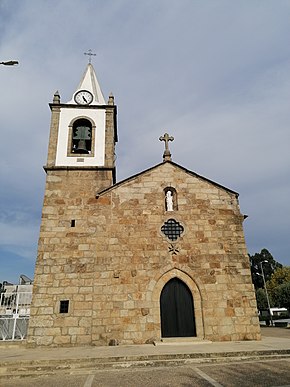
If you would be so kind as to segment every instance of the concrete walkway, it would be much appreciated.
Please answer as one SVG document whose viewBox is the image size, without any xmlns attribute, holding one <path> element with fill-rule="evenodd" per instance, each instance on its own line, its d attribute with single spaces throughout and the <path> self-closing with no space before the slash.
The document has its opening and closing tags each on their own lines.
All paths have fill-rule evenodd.
<svg viewBox="0 0 290 387">
<path fill-rule="evenodd" d="M 80 369 L 102 369 L 111 367 L 118 368 L 126 368 L 132 366 L 158 366 L 182 364 L 190 362 L 200 363 L 257 359 L 290 358 L 290 329 L 264 327 L 262 331 L 262 341 L 222 342 L 193 342 L 189 343 L 181 342 L 161 343 L 142 345 L 128 345 L 111 347 L 107 346 L 101 347 L 40 348 L 12 347 L 8 348 L 0 345 L 0 377 L 6 377 L 10 375 L 17 376 L 32 374 L 43 374 L 57 372 L 57 370 L 71 372 Z"/>
</svg>

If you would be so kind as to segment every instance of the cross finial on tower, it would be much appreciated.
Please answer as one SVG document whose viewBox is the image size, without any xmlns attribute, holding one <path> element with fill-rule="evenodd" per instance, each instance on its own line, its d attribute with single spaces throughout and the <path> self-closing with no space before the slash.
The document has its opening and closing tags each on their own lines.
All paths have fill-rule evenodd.
<svg viewBox="0 0 290 387">
<path fill-rule="evenodd" d="M 165 149 L 163 155 L 163 161 L 171 161 L 171 155 L 168 144 L 169 142 L 174 140 L 174 138 L 173 136 L 169 136 L 168 133 L 166 133 L 162 136 L 158 138 L 160 139 L 158 140 L 166 142 L 165 143 Z"/>
<path fill-rule="evenodd" d="M 91 63 L 92 56 L 96 56 L 96 54 L 91 52 L 93 51 L 90 49 L 89 48 L 88 52 L 85 52 L 84 55 L 88 55 L 89 57 L 89 63 Z"/>
</svg>

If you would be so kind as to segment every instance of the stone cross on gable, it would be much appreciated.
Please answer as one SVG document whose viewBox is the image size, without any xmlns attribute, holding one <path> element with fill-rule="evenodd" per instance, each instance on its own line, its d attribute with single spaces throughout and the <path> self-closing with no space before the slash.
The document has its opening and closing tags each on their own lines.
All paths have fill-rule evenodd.
<svg viewBox="0 0 290 387">
<path fill-rule="evenodd" d="M 169 136 L 168 133 L 166 133 L 162 136 L 158 138 L 160 139 L 158 140 L 166 142 L 165 143 L 165 149 L 163 155 L 163 161 L 171 161 L 171 154 L 169 148 L 169 144 L 168 146 L 169 141 L 173 141 L 174 139 L 174 137 L 173 136 Z"/>
<path fill-rule="evenodd" d="M 95 56 L 97 55 L 94 53 L 93 54 L 91 49 L 89 49 L 87 53 L 84 53 L 84 55 L 88 55 L 89 57 L 89 63 L 91 63 L 91 59 L 93 59 L 90 57 Z"/>
</svg>

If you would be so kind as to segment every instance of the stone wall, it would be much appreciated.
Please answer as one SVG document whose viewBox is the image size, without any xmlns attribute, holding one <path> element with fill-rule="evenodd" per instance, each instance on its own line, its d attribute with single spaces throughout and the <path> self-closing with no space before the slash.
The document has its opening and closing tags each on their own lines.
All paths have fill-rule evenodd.
<svg viewBox="0 0 290 387">
<path fill-rule="evenodd" d="M 110 177 L 106 171 L 52 171 L 48 173 L 34 284 L 34 292 L 28 341 L 40 345 L 105 345 L 111 342 L 123 344 L 152 342 L 161 339 L 160 320 L 160 292 L 170 278 L 178 277 L 187 285 L 193 296 L 194 301 L 197 338 L 216 341 L 231 340 L 260 340 L 260 332 L 256 309 L 256 303 L 242 227 L 243 217 L 240 213 L 237 197 L 235 193 L 191 173 L 170 162 L 166 162 L 101 192 L 99 196 L 95 197 L 96 191 L 109 186 Z M 161 231 L 162 224 L 172 217 L 184 227 L 184 232 L 176 242 L 170 241 Z M 168 212 L 165 208 L 164 190 L 168 186 L 176 189 L 178 210 Z M 69 300 L 69 312 L 64 314 L 59 313 L 60 300 Z M 71 220 L 75 220 L 75 227 L 71 227 Z"/>
</svg>

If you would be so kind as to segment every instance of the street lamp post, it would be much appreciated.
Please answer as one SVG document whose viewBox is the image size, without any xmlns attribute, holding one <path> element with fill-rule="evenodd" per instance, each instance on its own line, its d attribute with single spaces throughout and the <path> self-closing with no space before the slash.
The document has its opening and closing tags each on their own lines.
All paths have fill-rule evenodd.
<svg viewBox="0 0 290 387">
<path fill-rule="evenodd" d="M 1 65 L 10 66 L 18 65 L 19 63 L 20 62 L 13 60 L 9 60 L 11 61 L 4 61 L 0 62 Z"/>
<path fill-rule="evenodd" d="M 268 263 L 268 261 L 266 260 L 260 262 L 261 271 L 263 279 L 264 287 L 266 295 L 268 307 L 269 313 L 270 315 L 271 325 L 274 326 L 271 312 L 270 303 L 267 289 L 266 284 L 264 273 L 263 267 L 263 263 Z"/>
</svg>

